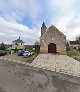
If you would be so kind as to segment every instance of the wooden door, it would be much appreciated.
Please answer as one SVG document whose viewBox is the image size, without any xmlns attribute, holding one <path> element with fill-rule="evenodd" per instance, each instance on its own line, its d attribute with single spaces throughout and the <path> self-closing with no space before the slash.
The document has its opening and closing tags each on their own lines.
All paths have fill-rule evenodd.
<svg viewBox="0 0 80 92">
<path fill-rule="evenodd" d="M 52 43 L 51 42 L 48 46 L 48 53 L 55 53 L 56 55 L 56 44 Z"/>
</svg>

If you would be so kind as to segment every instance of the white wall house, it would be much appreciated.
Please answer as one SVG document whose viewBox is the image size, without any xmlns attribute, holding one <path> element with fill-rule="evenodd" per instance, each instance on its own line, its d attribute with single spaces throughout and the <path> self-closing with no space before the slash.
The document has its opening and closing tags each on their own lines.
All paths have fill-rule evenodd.
<svg viewBox="0 0 80 92">
<path fill-rule="evenodd" d="M 24 43 L 26 42 L 23 42 L 20 38 L 19 36 L 19 39 L 18 39 L 14 41 L 12 41 L 12 49 L 25 49 Z"/>
</svg>

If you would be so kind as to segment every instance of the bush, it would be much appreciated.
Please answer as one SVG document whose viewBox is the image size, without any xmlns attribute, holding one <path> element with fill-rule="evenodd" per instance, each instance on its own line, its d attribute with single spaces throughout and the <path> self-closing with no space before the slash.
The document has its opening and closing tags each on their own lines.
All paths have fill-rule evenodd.
<svg viewBox="0 0 80 92">
<path fill-rule="evenodd" d="M 40 51 L 40 48 L 35 48 L 35 51 L 38 55 Z"/>
</svg>

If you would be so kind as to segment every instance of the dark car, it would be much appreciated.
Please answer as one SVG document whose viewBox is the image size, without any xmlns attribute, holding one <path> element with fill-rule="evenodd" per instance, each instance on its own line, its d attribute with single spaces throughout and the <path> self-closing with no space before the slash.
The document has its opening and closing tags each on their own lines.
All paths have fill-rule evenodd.
<svg viewBox="0 0 80 92">
<path fill-rule="evenodd" d="M 24 52 L 24 50 L 19 50 L 18 52 L 18 56 L 23 56 Z"/>
<path fill-rule="evenodd" d="M 3 50 L 0 50 L 0 56 L 3 56 L 7 54 L 7 52 Z"/>
</svg>

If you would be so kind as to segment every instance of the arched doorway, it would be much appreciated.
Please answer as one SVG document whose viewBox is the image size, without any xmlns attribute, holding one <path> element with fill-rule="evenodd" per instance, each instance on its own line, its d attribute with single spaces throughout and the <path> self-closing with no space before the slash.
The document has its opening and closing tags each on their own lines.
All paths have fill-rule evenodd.
<svg viewBox="0 0 80 92">
<path fill-rule="evenodd" d="M 57 51 L 56 50 L 56 44 L 52 43 L 51 42 L 48 46 L 48 53 L 55 53 L 55 55 Z"/>
</svg>

